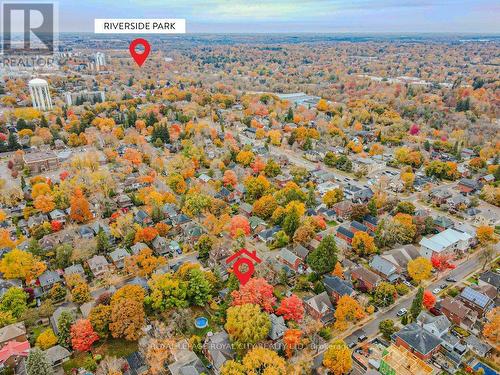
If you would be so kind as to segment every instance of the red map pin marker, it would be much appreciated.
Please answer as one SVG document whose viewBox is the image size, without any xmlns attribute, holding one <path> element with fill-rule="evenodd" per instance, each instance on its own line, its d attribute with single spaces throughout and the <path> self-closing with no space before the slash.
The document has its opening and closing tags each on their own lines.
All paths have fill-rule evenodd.
<svg viewBox="0 0 500 375">
<path fill-rule="evenodd" d="M 139 38 L 132 41 L 129 47 L 129 51 L 132 57 L 139 66 L 142 66 L 143 64 L 146 60 L 149 54 L 151 49 L 150 45 L 147 40 L 146 40 L 142 38 Z M 137 53 L 136 48 L 139 45 L 143 46 L 144 50 L 142 53 Z"/>
</svg>

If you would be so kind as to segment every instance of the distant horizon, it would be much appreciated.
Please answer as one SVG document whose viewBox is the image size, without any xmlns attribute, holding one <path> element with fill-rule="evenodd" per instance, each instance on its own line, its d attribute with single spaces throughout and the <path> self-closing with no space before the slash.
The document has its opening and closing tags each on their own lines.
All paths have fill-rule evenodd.
<svg viewBox="0 0 500 375">
<path fill-rule="evenodd" d="M 500 34 L 498 23 L 500 4 L 494 0 L 300 0 L 253 0 L 185 0 L 181 2 L 169 0 L 89 0 L 75 4 L 73 0 L 58 0 L 59 28 L 60 32 L 93 32 L 95 18 L 186 18 L 186 29 L 188 34 L 194 34 L 299 33 L 437 33 L 474 34 Z"/>
</svg>

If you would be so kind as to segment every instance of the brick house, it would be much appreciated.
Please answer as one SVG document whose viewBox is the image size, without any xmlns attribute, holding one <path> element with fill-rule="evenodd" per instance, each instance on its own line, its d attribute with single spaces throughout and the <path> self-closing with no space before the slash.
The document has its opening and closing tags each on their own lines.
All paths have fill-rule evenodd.
<svg viewBox="0 0 500 375">
<path fill-rule="evenodd" d="M 354 233 L 350 230 L 342 226 L 338 227 L 336 235 L 336 236 L 342 239 L 348 244 L 350 245 L 354 236 Z"/>
<path fill-rule="evenodd" d="M 59 158 L 54 152 L 50 151 L 38 151 L 40 152 L 25 153 L 23 156 L 23 161 L 25 165 L 31 173 L 41 173 L 43 172 L 57 169 L 60 165 Z"/>
<path fill-rule="evenodd" d="M 353 282 L 357 282 L 357 287 L 361 289 L 365 289 L 369 292 L 373 291 L 379 284 L 382 280 L 380 276 L 373 272 L 361 266 L 359 266 L 351 271 L 351 278 Z"/>
<path fill-rule="evenodd" d="M 289 250 L 285 248 L 280 250 L 276 257 L 282 263 L 293 269 L 296 272 L 302 273 L 305 269 L 306 268 L 301 258 Z"/>
<path fill-rule="evenodd" d="M 469 329 L 473 326 L 477 319 L 477 312 L 474 311 L 466 306 L 463 302 L 458 299 L 454 299 L 448 296 L 441 301 L 440 308 L 441 313 L 447 317 L 451 322 L 465 329 Z"/>
<path fill-rule="evenodd" d="M 305 309 L 310 316 L 317 320 L 319 320 L 324 323 L 327 323 L 333 320 L 335 310 L 329 297 L 327 292 L 325 291 L 320 294 L 316 295 L 305 301 L 304 305 Z"/>
<path fill-rule="evenodd" d="M 335 212 L 336 213 L 337 217 L 344 218 L 344 219 L 348 217 L 352 209 L 352 203 L 349 201 L 343 201 L 335 204 L 332 208 Z"/>
<path fill-rule="evenodd" d="M 404 347 L 411 352 L 417 357 L 425 361 L 429 360 L 433 354 L 439 351 L 441 346 L 441 339 L 426 331 L 423 327 L 416 323 L 412 323 L 407 325 L 398 332 L 393 335 L 396 345 Z"/>
<path fill-rule="evenodd" d="M 466 286 L 462 291 L 458 298 L 464 303 L 464 305 L 476 312 L 481 319 L 494 305 L 494 301 L 485 293 L 480 289 L 473 289 L 472 287 Z"/>
<path fill-rule="evenodd" d="M 354 288 L 353 290 L 352 285 L 336 276 L 325 275 L 323 281 L 324 286 L 330 297 L 332 301 L 337 302 L 340 297 L 347 295 L 352 297 L 355 293 Z"/>
</svg>

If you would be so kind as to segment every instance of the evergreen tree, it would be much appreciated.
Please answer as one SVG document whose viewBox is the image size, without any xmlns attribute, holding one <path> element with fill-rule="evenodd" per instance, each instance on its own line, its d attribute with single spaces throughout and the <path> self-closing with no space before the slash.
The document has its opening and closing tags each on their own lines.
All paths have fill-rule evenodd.
<svg viewBox="0 0 500 375">
<path fill-rule="evenodd" d="M 154 112 L 151 111 L 145 121 L 147 126 L 153 126 L 157 121 L 157 119 L 154 113 Z"/>
<path fill-rule="evenodd" d="M 10 151 L 14 151 L 20 149 L 21 149 L 21 145 L 18 142 L 16 134 L 13 132 L 9 132 L 8 141 L 8 148 Z"/>
<path fill-rule="evenodd" d="M 285 120 L 289 122 L 293 120 L 294 114 L 292 109 L 291 106 L 288 110 L 287 115 L 285 118 Z"/>
<path fill-rule="evenodd" d="M 308 190 L 308 194 L 306 202 L 307 206 L 307 207 L 311 208 L 315 206 L 316 204 L 316 200 L 314 188 L 312 185 Z"/>
<path fill-rule="evenodd" d="M 58 333 L 58 341 L 60 345 L 67 348 L 71 348 L 71 341 L 70 332 L 71 326 L 74 322 L 74 318 L 72 314 L 67 311 L 63 311 L 58 319 L 57 323 Z"/>
<path fill-rule="evenodd" d="M 292 209 L 286 216 L 283 222 L 283 229 L 287 235 L 291 238 L 300 225 L 300 218 L 299 214 L 296 209 Z"/>
<path fill-rule="evenodd" d="M 42 256 L 44 253 L 44 251 L 36 238 L 32 238 L 29 243 L 28 247 L 28 251 L 34 255 L 37 256 Z"/>
<path fill-rule="evenodd" d="M 418 290 L 416 295 L 412 303 L 410 310 L 410 314 L 414 320 L 417 318 L 420 313 L 422 309 L 423 304 L 423 300 L 424 288 L 420 287 Z"/>
<path fill-rule="evenodd" d="M 22 191 L 23 190 L 24 190 L 26 186 L 26 182 L 24 176 L 21 176 L 20 183 Z"/>
<path fill-rule="evenodd" d="M 42 115 L 40 125 L 42 127 L 48 127 L 48 122 L 44 115 Z"/>
<path fill-rule="evenodd" d="M 63 126 L 61 118 L 58 116 L 56 119 L 56 123 L 57 125 L 62 127 Z"/>
<path fill-rule="evenodd" d="M 424 148 L 426 151 L 430 151 L 430 146 L 431 148 L 430 142 L 427 140 L 425 140 L 424 144 Z"/>
<path fill-rule="evenodd" d="M 158 124 L 154 126 L 153 131 L 151 136 L 151 140 L 155 143 L 157 139 L 159 139 L 164 143 L 170 143 L 170 137 L 169 130 L 167 126 L 167 125 L 162 124 Z"/>
<path fill-rule="evenodd" d="M 368 203 L 367 206 L 369 212 L 371 216 L 376 217 L 378 213 L 376 201 L 373 197 Z"/>
<path fill-rule="evenodd" d="M 323 238 L 318 247 L 310 253 L 307 258 L 307 262 L 311 269 L 319 274 L 323 274 L 327 272 L 331 272 L 337 262 L 337 252 L 338 252 L 335 239 L 332 235 L 328 235 Z"/>
<path fill-rule="evenodd" d="M 26 371 L 27 375 L 53 375 L 54 373 L 52 366 L 49 362 L 44 352 L 37 347 L 30 349 L 28 357 L 26 361 Z"/>
<path fill-rule="evenodd" d="M 97 241 L 96 248 L 98 253 L 107 253 L 111 248 L 111 247 L 108 236 L 107 235 L 102 228 L 100 228 L 96 237 L 97 237 Z"/>
</svg>

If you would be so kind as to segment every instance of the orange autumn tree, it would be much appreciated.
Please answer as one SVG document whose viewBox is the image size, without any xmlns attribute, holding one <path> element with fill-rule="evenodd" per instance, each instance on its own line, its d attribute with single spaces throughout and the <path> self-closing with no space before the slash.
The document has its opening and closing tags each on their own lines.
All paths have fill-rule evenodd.
<svg viewBox="0 0 500 375">
<path fill-rule="evenodd" d="M 125 258 L 125 269 L 126 273 L 142 277 L 150 276 L 152 272 L 160 266 L 166 264 L 166 259 L 162 257 L 155 257 L 153 254 L 151 249 L 145 248 L 138 253 L 129 257 Z"/>
<path fill-rule="evenodd" d="M 40 195 L 35 198 L 34 203 L 34 207 L 39 210 L 45 213 L 51 212 L 55 208 L 55 204 L 53 199 L 51 195 L 45 194 L 44 195 Z"/>
<path fill-rule="evenodd" d="M 423 300 L 422 302 L 426 309 L 431 310 L 429 309 L 433 308 L 436 302 L 436 298 L 431 291 L 427 290 L 425 290 L 423 296 Z"/>
<path fill-rule="evenodd" d="M 90 350 L 94 342 L 99 340 L 99 336 L 94 330 L 89 320 L 85 319 L 80 319 L 71 326 L 70 332 L 71 338 L 71 343 L 72 347 L 78 351 L 84 352 Z"/>
<path fill-rule="evenodd" d="M 488 312 L 486 315 L 488 321 L 483 327 L 483 334 L 487 339 L 496 344 L 496 350 L 500 349 L 500 307 L 496 307 Z"/>
<path fill-rule="evenodd" d="M 304 315 L 304 310 L 303 301 L 294 294 L 289 297 L 283 298 L 279 307 L 276 312 L 277 315 L 283 315 L 284 319 L 288 321 L 288 320 L 292 320 L 296 322 L 300 322 Z"/>
<path fill-rule="evenodd" d="M 223 180 L 223 184 L 226 186 L 230 186 L 234 187 L 237 185 L 238 181 L 238 180 L 237 176 L 235 172 L 231 170 L 226 170 L 224 173 Z"/>
<path fill-rule="evenodd" d="M 144 242 L 149 243 L 155 239 L 158 235 L 158 230 L 153 227 L 146 227 L 142 228 L 138 228 L 135 234 L 134 243 L 140 242 Z"/>
<path fill-rule="evenodd" d="M 12 248 L 15 246 L 15 242 L 11 239 L 9 231 L 6 229 L 0 229 L 0 248 Z"/>
<path fill-rule="evenodd" d="M 79 223 L 87 222 L 93 218 L 93 216 L 90 210 L 90 206 L 81 189 L 77 188 L 74 193 L 71 199 L 70 206 L 70 218 Z"/>
<path fill-rule="evenodd" d="M 341 262 L 337 262 L 334 269 L 332 273 L 332 275 L 339 277 L 341 279 L 345 278 L 344 277 L 344 275 L 342 267 L 340 263 Z"/>
<path fill-rule="evenodd" d="M 345 295 L 338 300 L 337 307 L 335 314 L 336 321 L 334 325 L 334 328 L 342 331 L 348 328 L 348 323 L 354 323 L 362 319 L 366 316 L 365 312 L 360 304 L 356 300 L 349 296 Z"/>
<path fill-rule="evenodd" d="M 484 226 L 479 226 L 476 231 L 476 235 L 479 242 L 482 246 L 487 246 L 485 245 L 496 243 L 498 240 L 494 232 L 494 228 L 493 227 L 482 225 Z"/>
<path fill-rule="evenodd" d="M 300 345 L 302 332 L 300 330 L 296 329 L 289 329 L 284 333 L 283 340 L 285 347 L 285 354 L 287 358 L 291 358 L 299 343 Z"/>
<path fill-rule="evenodd" d="M 241 236 L 245 236 L 249 235 L 251 231 L 249 222 L 247 218 L 241 215 L 237 215 L 231 218 L 230 229 L 230 233 L 232 238 L 236 238 Z"/>
</svg>

